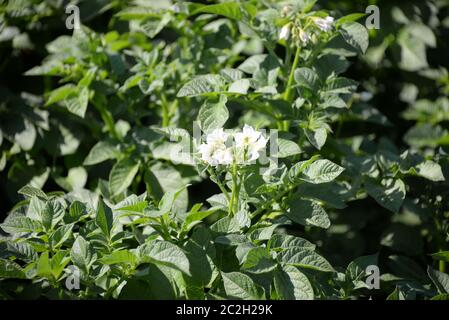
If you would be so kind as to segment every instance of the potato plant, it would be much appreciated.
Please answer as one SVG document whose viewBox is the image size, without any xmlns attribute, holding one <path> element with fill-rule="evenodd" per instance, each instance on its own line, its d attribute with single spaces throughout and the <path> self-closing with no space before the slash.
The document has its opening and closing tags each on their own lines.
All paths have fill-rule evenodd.
<svg viewBox="0 0 449 320">
<path fill-rule="evenodd" d="M 71 1 L 81 14 L 79 26 L 67 22 L 77 20 L 76 13 L 67 13 L 68 1 L 0 1 L 0 54 L 5 62 L 0 65 L 2 101 L 0 105 L 0 172 L 4 214 L 0 228 L 0 298 L 5 299 L 243 299 L 247 300 L 378 299 L 449 299 L 449 277 L 446 266 L 449 259 L 449 152 L 449 85 L 447 49 L 449 30 L 448 5 L 443 1 L 411 1 L 401 6 L 385 1 L 318 1 L 314 0 L 262 1 Z M 379 29 L 367 29 L 365 7 L 375 4 L 381 12 Z"/>
</svg>

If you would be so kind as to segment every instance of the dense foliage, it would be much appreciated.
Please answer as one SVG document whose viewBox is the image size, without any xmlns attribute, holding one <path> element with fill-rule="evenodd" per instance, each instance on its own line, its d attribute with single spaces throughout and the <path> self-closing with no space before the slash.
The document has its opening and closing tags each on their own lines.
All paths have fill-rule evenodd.
<svg viewBox="0 0 449 320">
<path fill-rule="evenodd" d="M 0 297 L 6 299 L 22 298 L 217 299 L 449 299 L 449 278 L 445 265 L 449 260 L 449 59 L 449 3 L 437 0 L 395 1 L 386 0 L 360 1 L 269 0 L 188 2 L 164 0 L 108 1 L 73 1 L 81 13 L 81 29 L 69 30 L 66 26 L 68 0 L 18 0 L 0 2 L 0 188 L 2 196 L 0 234 Z M 380 29 L 366 29 L 366 6 L 375 4 L 380 10 Z M 373 266 L 380 270 L 380 287 L 371 288 L 367 279 Z"/>
</svg>

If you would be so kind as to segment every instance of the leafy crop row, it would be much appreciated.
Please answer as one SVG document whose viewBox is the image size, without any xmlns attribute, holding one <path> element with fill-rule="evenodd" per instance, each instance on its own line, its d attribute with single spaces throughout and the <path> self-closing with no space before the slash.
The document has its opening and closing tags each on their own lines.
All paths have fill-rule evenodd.
<svg viewBox="0 0 449 320">
<path fill-rule="evenodd" d="M 385 1 L 221 1 L 206 4 L 180 1 L 74 1 L 81 13 L 81 29 L 66 30 L 65 2 L 24 0 L 0 2 L 0 93 L 0 186 L 5 214 L 0 225 L 0 298 L 238 299 L 448 299 L 449 277 L 445 266 L 449 259 L 449 184 L 449 126 L 449 80 L 446 41 L 449 34 L 448 5 L 443 1 L 412 1 L 398 5 Z M 380 29 L 366 29 L 364 9 L 374 2 L 380 10 Z M 372 267 L 377 268 L 379 288 L 370 287 Z"/>
</svg>

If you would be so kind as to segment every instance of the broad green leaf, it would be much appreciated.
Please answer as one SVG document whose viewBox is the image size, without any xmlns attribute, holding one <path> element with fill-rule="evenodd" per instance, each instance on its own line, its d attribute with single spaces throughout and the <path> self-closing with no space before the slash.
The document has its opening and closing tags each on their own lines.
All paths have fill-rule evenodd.
<svg viewBox="0 0 449 320">
<path fill-rule="evenodd" d="M 316 247 L 317 246 L 305 239 L 290 235 L 277 234 L 273 235 L 270 241 L 270 248 L 273 249 L 280 248 L 284 249 L 295 248 L 295 247 L 314 251 Z"/>
<path fill-rule="evenodd" d="M 313 251 L 307 249 L 294 247 L 286 250 L 279 253 L 279 257 L 280 261 L 286 264 L 304 268 L 312 269 L 325 272 L 333 272 L 334 270 L 333 268 L 327 260 L 318 254 Z"/>
<path fill-rule="evenodd" d="M 96 215 L 95 220 L 96 223 L 101 230 L 104 235 L 109 239 L 111 236 L 111 231 L 113 227 L 113 221 L 114 219 L 112 210 L 107 206 L 102 199 L 99 199 L 97 211 Z"/>
<path fill-rule="evenodd" d="M 274 271 L 274 286 L 276 290 L 277 295 L 283 300 L 314 300 L 314 294 L 313 289 L 307 277 L 295 267 L 286 265 L 282 269 Z"/>
<path fill-rule="evenodd" d="M 20 279 L 24 279 L 27 277 L 26 276 L 20 265 L 10 260 L 2 259 L 0 259 L 0 278 L 5 279 L 11 278 Z"/>
<path fill-rule="evenodd" d="M 315 92 L 319 89 L 320 81 L 319 77 L 315 71 L 309 68 L 302 67 L 304 68 L 301 68 L 295 69 L 294 78 L 298 86 L 306 88 Z"/>
<path fill-rule="evenodd" d="M 190 275 L 190 266 L 189 261 L 186 255 L 181 248 L 167 241 L 156 240 L 145 244 L 140 248 L 140 261 L 145 264 L 146 262 L 164 265 L 173 268 L 182 272 L 186 274 L 186 275 Z"/>
<path fill-rule="evenodd" d="M 49 238 L 49 242 L 50 242 L 53 249 L 57 249 L 67 240 L 68 240 L 72 233 L 73 224 L 66 224 L 68 225 L 63 225 L 61 226 L 53 232 Z"/>
<path fill-rule="evenodd" d="M 292 199 L 288 202 L 289 210 L 286 215 L 293 221 L 300 224 L 305 225 L 310 225 L 315 226 L 326 229 L 330 227 L 330 221 L 326 212 L 320 205 L 320 204 L 314 201 L 300 199 Z"/>
<path fill-rule="evenodd" d="M 275 269 L 277 264 L 272 258 L 270 254 L 266 248 L 260 247 L 255 247 L 247 252 L 244 263 L 241 268 L 248 272 L 258 274 L 266 273 L 271 271 Z"/>
<path fill-rule="evenodd" d="M 433 269 L 429 266 L 427 269 L 427 272 L 430 278 L 441 294 L 449 294 L 449 275 Z"/>
<path fill-rule="evenodd" d="M 299 154 L 301 150 L 297 143 L 294 142 L 286 139 L 278 138 L 277 140 L 278 152 L 275 156 L 278 158 L 284 158 L 292 156 Z"/>
<path fill-rule="evenodd" d="M 198 117 L 199 123 L 200 121 L 201 128 L 205 133 L 209 133 L 215 129 L 222 128 L 228 119 L 229 117 L 229 112 L 226 106 L 227 101 L 226 97 L 222 96 L 218 102 L 206 101 L 202 106 L 199 111 Z"/>
<path fill-rule="evenodd" d="M 82 118 L 84 118 L 87 108 L 89 100 L 89 89 L 86 87 L 84 87 L 79 90 L 68 95 L 63 101 L 63 103 L 70 112 Z"/>
<path fill-rule="evenodd" d="M 76 90 L 77 90 L 76 86 L 72 84 L 68 84 L 60 87 L 50 92 L 50 94 L 48 98 L 47 99 L 46 106 L 53 104 L 62 100 L 66 98 L 70 95 L 72 94 L 76 94 Z"/>
<path fill-rule="evenodd" d="M 249 79 L 239 79 L 230 84 L 229 89 L 228 87 L 228 92 L 231 93 L 243 94 L 247 94 L 251 84 Z"/>
<path fill-rule="evenodd" d="M 310 183 L 317 184 L 324 183 L 332 181 L 338 177 L 345 169 L 336 164 L 328 160 L 324 159 L 321 159 L 314 162 L 305 168 L 300 176 L 301 179 Z"/>
<path fill-rule="evenodd" d="M 429 180 L 436 182 L 441 181 L 445 181 L 445 177 L 444 176 L 440 165 L 432 161 L 428 160 L 416 166 L 417 172 L 419 175 Z"/>
<path fill-rule="evenodd" d="M 118 195 L 124 191 L 132 184 L 133 180 L 139 169 L 139 163 L 130 158 L 124 158 L 116 163 L 113 167 L 109 175 L 109 188 L 112 196 Z"/>
<path fill-rule="evenodd" d="M 86 204 L 85 206 L 85 204 L 81 202 L 76 200 L 70 205 L 69 211 L 68 218 L 67 218 L 69 222 L 77 222 L 83 216 L 87 214 Z"/>
<path fill-rule="evenodd" d="M 177 97 L 191 97 L 200 95 L 208 93 L 218 93 L 224 90 L 224 80 L 222 76 L 218 75 L 210 74 L 205 75 L 201 75 L 196 77 L 185 84 L 183 86 L 178 92 Z"/>
<path fill-rule="evenodd" d="M 47 202 L 43 209 L 41 213 L 41 222 L 44 227 L 46 230 L 50 230 L 54 229 L 57 224 L 63 219 L 65 212 L 65 210 L 60 201 L 52 200 Z"/>
<path fill-rule="evenodd" d="M 242 9 L 249 5 L 246 5 L 241 3 L 233 2 L 224 2 L 226 3 L 214 4 L 201 7 L 192 12 L 192 16 L 201 13 L 207 13 L 220 15 L 232 19 L 239 21 L 243 19 Z"/>
<path fill-rule="evenodd" d="M 73 244 L 70 254 L 72 262 L 78 267 L 85 271 L 89 271 L 89 270 L 96 259 L 96 254 L 94 254 L 93 250 L 90 243 L 83 238 L 82 236 L 78 236 Z"/>
<path fill-rule="evenodd" d="M 341 25 L 340 32 L 346 42 L 357 50 L 360 54 L 364 54 L 368 48 L 369 42 L 369 37 L 367 29 L 362 25 L 356 22 L 349 22 Z"/>
<path fill-rule="evenodd" d="M 85 159 L 83 163 L 83 165 L 94 165 L 110 159 L 114 159 L 117 155 L 118 152 L 113 144 L 107 141 L 100 141 L 94 145 Z"/>
<path fill-rule="evenodd" d="M 309 128 L 305 128 L 304 132 L 307 138 L 312 145 L 319 150 L 323 147 L 326 142 L 327 138 L 327 132 L 326 128 L 316 128 L 312 130 Z"/>
<path fill-rule="evenodd" d="M 132 266 L 136 265 L 138 260 L 137 259 L 136 255 L 134 254 L 130 251 L 125 249 L 126 250 L 123 250 L 115 251 L 109 254 L 104 256 L 100 259 L 99 260 L 100 262 L 108 265 L 117 264 L 128 264 Z"/>
<path fill-rule="evenodd" d="M 242 273 L 238 272 L 234 272 L 226 273 L 222 272 L 221 274 L 223 279 L 224 288 L 229 299 L 255 300 L 265 300 L 263 288 L 258 285 L 248 276 Z"/>
<path fill-rule="evenodd" d="M 378 256 L 376 253 L 375 255 L 371 255 L 363 256 L 357 258 L 349 264 L 346 270 L 345 274 L 348 280 L 350 279 L 353 283 L 360 281 L 366 277 L 366 268 L 371 265 L 378 265 Z"/>
<path fill-rule="evenodd" d="M 49 254 L 48 252 L 43 252 L 40 256 L 37 262 L 36 271 L 39 276 L 49 279 L 53 278 L 50 261 Z"/>
<path fill-rule="evenodd" d="M 402 204 L 406 194 L 405 184 L 402 180 L 398 179 L 385 178 L 379 182 L 375 180 L 370 179 L 365 182 L 365 187 L 368 194 L 375 199 L 378 204 L 389 210 L 393 212 L 398 212 Z"/>
<path fill-rule="evenodd" d="M 31 198 L 31 197 L 36 196 L 40 198 L 45 200 L 48 199 L 47 195 L 41 190 L 30 185 L 27 185 L 18 190 L 19 195 L 20 194 L 25 195 Z"/>
<path fill-rule="evenodd" d="M 6 219 L 0 226 L 4 231 L 12 234 L 16 233 L 27 232 L 39 232 L 42 228 L 41 224 L 37 221 L 36 221 L 24 216 L 11 216 Z"/>
</svg>

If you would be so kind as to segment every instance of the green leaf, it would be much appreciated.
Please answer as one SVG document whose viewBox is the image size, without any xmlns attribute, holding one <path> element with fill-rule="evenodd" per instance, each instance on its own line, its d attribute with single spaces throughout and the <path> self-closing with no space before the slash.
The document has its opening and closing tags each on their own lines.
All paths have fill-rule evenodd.
<svg viewBox="0 0 449 320">
<path fill-rule="evenodd" d="M 346 270 L 345 274 L 347 279 L 349 279 L 355 284 L 359 281 L 360 281 L 366 277 L 366 268 L 371 265 L 377 265 L 378 263 L 378 256 L 376 253 L 375 255 L 371 255 L 363 256 L 357 258 L 349 264 Z"/>
<path fill-rule="evenodd" d="M 68 219 L 69 222 L 78 222 L 81 217 L 87 214 L 86 204 L 85 206 L 85 204 L 81 202 L 76 200 L 70 205 Z"/>
<path fill-rule="evenodd" d="M 370 179 L 365 182 L 365 187 L 368 194 L 375 199 L 378 204 L 389 210 L 393 212 L 398 212 L 402 204 L 406 194 L 405 184 L 402 180 L 398 179 L 385 178 L 379 182 L 375 180 Z"/>
<path fill-rule="evenodd" d="M 49 254 L 48 252 L 43 252 L 40 256 L 38 261 L 37 262 L 36 271 L 39 276 L 49 279 L 53 279 L 53 276 L 51 268 Z"/>
<path fill-rule="evenodd" d="M 60 201 L 52 200 L 46 203 L 41 213 L 41 222 L 44 227 L 46 230 L 50 230 L 54 229 L 57 224 L 63 219 L 65 212 L 65 210 Z"/>
<path fill-rule="evenodd" d="M 243 17 L 241 9 L 243 4 L 234 2 L 224 2 L 226 3 L 214 4 L 201 7 L 192 12 L 192 16 L 201 13 L 207 13 L 220 15 L 228 18 L 233 19 L 240 21 Z"/>
<path fill-rule="evenodd" d="M 68 225 L 63 225 L 61 226 L 53 232 L 49 238 L 49 242 L 50 242 L 53 249 L 57 249 L 71 236 L 72 232 L 73 224 L 66 224 Z"/>
<path fill-rule="evenodd" d="M 52 276 L 53 275 L 54 279 L 59 280 L 60 276 L 64 270 L 64 269 L 69 262 L 70 262 L 70 258 L 68 254 L 68 251 L 62 250 L 61 250 L 55 253 L 50 261 L 51 271 Z"/>
<path fill-rule="evenodd" d="M 137 263 L 137 256 L 128 250 L 124 249 L 126 250 L 121 250 L 115 251 L 110 254 L 104 256 L 99 260 L 100 262 L 108 265 L 117 264 L 128 264 L 134 267 Z"/>
<path fill-rule="evenodd" d="M 429 266 L 427 269 L 427 272 L 430 278 L 434 284 L 437 288 L 439 293 L 444 294 L 449 294 L 449 275 L 433 269 Z"/>
<path fill-rule="evenodd" d="M 229 299 L 255 300 L 265 300 L 263 288 L 258 285 L 248 276 L 242 273 L 238 272 L 234 272 L 226 273 L 222 272 L 221 274 L 223 279 L 224 288 Z"/>
<path fill-rule="evenodd" d="M 190 266 L 189 261 L 185 253 L 177 246 L 167 241 L 162 241 L 157 240 L 144 244 L 140 249 L 140 261 L 144 263 L 147 262 L 151 263 L 164 265 L 175 269 L 180 271 L 190 276 Z"/>
<path fill-rule="evenodd" d="M 278 158 L 284 158 L 292 156 L 299 154 L 301 150 L 297 143 L 294 142 L 286 139 L 278 138 L 277 141 L 278 148 L 278 152 L 275 156 Z"/>
<path fill-rule="evenodd" d="M 76 266 L 88 272 L 92 265 L 96 259 L 96 254 L 94 254 L 91 246 L 89 242 L 85 240 L 82 236 L 79 235 L 74 242 L 70 253 L 71 259 Z"/>
<path fill-rule="evenodd" d="M 277 264 L 272 258 L 270 254 L 266 248 L 261 247 L 257 247 L 248 251 L 247 255 L 246 255 L 244 263 L 241 268 L 250 273 L 260 274 L 269 272 L 275 269 Z"/>
<path fill-rule="evenodd" d="M 367 29 L 362 25 L 356 22 L 349 22 L 341 25 L 340 32 L 342 34 L 343 38 L 346 42 L 357 50 L 360 54 L 364 54 L 368 48 L 369 42 L 369 37 Z"/>
<path fill-rule="evenodd" d="M 95 219 L 95 221 L 98 226 L 101 230 L 104 235 L 109 239 L 110 239 L 111 235 L 111 231 L 113 227 L 113 219 L 114 219 L 112 210 L 106 205 L 102 199 L 99 199 L 97 211 Z"/>
<path fill-rule="evenodd" d="M 37 197 L 45 200 L 48 199 L 47 195 L 41 190 L 37 188 L 33 187 L 29 185 L 27 185 L 18 190 L 18 193 L 29 197 L 31 198 L 31 197 L 35 196 Z"/>
<path fill-rule="evenodd" d="M 11 278 L 20 279 L 26 279 L 26 276 L 20 265 L 10 260 L 2 259 L 0 257 L 0 278 L 5 279 Z"/>
<path fill-rule="evenodd" d="M 312 130 L 308 128 L 304 130 L 304 132 L 307 138 L 312 145 L 319 150 L 323 147 L 326 142 L 327 138 L 327 132 L 326 128 L 315 128 Z"/>
<path fill-rule="evenodd" d="M 314 294 L 313 289 L 307 277 L 295 267 L 286 265 L 282 269 L 274 271 L 274 285 L 276 292 L 280 299 L 285 300 L 314 300 Z"/>
<path fill-rule="evenodd" d="M 441 181 L 445 181 L 445 177 L 444 176 L 440 165 L 432 161 L 428 160 L 416 166 L 417 171 L 418 175 L 419 175 L 429 180 L 436 182 Z"/>
<path fill-rule="evenodd" d="M 300 177 L 301 179 L 310 183 L 316 184 L 325 183 L 332 181 L 338 177 L 345 169 L 336 164 L 328 160 L 324 159 L 321 159 L 314 162 L 304 169 Z"/>
<path fill-rule="evenodd" d="M 319 89 L 320 81 L 319 77 L 315 71 L 309 68 L 299 68 L 295 70 L 294 74 L 294 78 L 298 86 L 306 88 L 315 92 Z"/>
<path fill-rule="evenodd" d="M 286 264 L 304 268 L 306 268 L 326 272 L 333 272 L 334 270 L 333 268 L 327 260 L 318 254 L 313 251 L 307 249 L 294 247 L 286 250 L 279 253 L 279 260 Z"/>
<path fill-rule="evenodd" d="M 75 85 L 71 84 L 68 84 L 51 91 L 49 96 L 45 105 L 47 106 L 63 100 L 72 94 L 76 94 L 77 89 Z"/>
<path fill-rule="evenodd" d="M 210 74 L 205 75 L 201 75 L 196 77 L 188 82 L 182 86 L 177 95 L 177 97 L 190 97 L 202 95 L 208 93 L 218 93 L 224 90 L 224 80 L 222 76 L 218 75 Z"/>
<path fill-rule="evenodd" d="M 247 94 L 250 87 L 251 83 L 249 79 L 240 79 L 231 83 L 228 89 L 228 92 L 231 93 L 243 94 Z"/>
<path fill-rule="evenodd" d="M 287 216 L 293 221 L 302 225 L 310 225 L 315 226 L 326 229 L 330 227 L 330 221 L 326 212 L 320 205 L 320 204 L 314 201 L 299 199 L 292 199 L 287 203 L 290 209 L 287 213 Z"/>
<path fill-rule="evenodd" d="M 63 103 L 70 112 L 82 118 L 84 118 L 87 108 L 89 100 L 89 89 L 86 87 L 84 87 L 78 91 L 72 93 L 67 96 L 63 101 Z"/>
<path fill-rule="evenodd" d="M 305 239 L 290 235 L 276 234 L 271 237 L 270 244 L 270 248 L 273 249 L 280 248 L 284 249 L 295 248 L 295 247 L 309 250 L 314 251 L 316 247 L 317 246 Z"/>
<path fill-rule="evenodd" d="M 199 111 L 198 117 L 199 123 L 200 121 L 201 128 L 205 133 L 209 133 L 215 129 L 222 128 L 228 119 L 229 115 L 228 109 L 226 107 L 227 98 L 225 96 L 221 96 L 220 101 L 215 103 L 207 101 L 203 104 Z"/>
<path fill-rule="evenodd" d="M 117 151 L 115 146 L 111 143 L 107 141 L 100 141 L 94 145 L 85 159 L 83 163 L 83 165 L 94 165 L 110 159 L 114 159 L 117 155 Z"/>
<path fill-rule="evenodd" d="M 133 180 L 139 169 L 139 163 L 130 158 L 124 158 L 116 163 L 113 167 L 109 175 L 109 189 L 112 196 L 116 196 L 123 192 L 132 184 Z"/>
<path fill-rule="evenodd" d="M 12 216 L 5 219 L 5 220 L 0 226 L 4 231 L 12 234 L 16 233 L 27 232 L 37 232 L 41 230 L 41 224 L 37 221 L 36 221 L 24 216 Z"/>
</svg>

